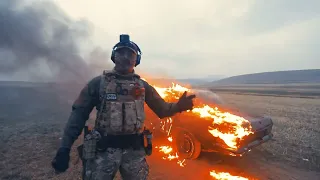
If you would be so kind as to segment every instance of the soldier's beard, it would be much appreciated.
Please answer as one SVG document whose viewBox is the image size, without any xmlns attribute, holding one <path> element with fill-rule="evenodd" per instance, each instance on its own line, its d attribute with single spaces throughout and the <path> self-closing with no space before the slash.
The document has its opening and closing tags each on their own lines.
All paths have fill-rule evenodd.
<svg viewBox="0 0 320 180">
<path fill-rule="evenodd" d="M 115 61 L 115 67 L 114 69 L 118 72 L 122 74 L 125 74 L 132 73 L 135 65 L 135 61 L 133 64 L 133 61 L 129 59 L 121 59 L 120 61 L 120 59 Z"/>
</svg>

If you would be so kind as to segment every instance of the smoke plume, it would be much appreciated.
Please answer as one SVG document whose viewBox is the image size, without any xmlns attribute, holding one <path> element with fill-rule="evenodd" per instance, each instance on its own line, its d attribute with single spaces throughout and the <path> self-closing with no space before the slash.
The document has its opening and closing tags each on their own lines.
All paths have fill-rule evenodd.
<svg viewBox="0 0 320 180">
<path fill-rule="evenodd" d="M 86 81 L 96 74 L 99 73 L 108 66 L 107 61 L 109 57 L 107 52 L 100 48 L 90 48 L 93 50 L 86 56 L 81 49 L 83 43 L 89 40 L 92 30 L 89 22 L 85 20 L 74 21 L 70 18 L 58 7 L 54 3 L 46 1 L 28 3 L 22 0 L 1 0 L 0 7 L 0 79 L 35 81 L 76 81 L 81 82 Z"/>
</svg>

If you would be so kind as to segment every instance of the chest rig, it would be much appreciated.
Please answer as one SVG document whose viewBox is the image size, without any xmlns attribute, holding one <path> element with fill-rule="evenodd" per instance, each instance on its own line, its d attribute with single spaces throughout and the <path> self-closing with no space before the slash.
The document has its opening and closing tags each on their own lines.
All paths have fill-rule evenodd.
<svg viewBox="0 0 320 180">
<path fill-rule="evenodd" d="M 135 74 L 127 75 L 120 75 L 113 71 L 104 71 L 101 79 L 100 88 L 100 95 L 101 105 L 97 115 L 96 124 L 96 128 L 105 135 L 118 135 L 137 134 L 142 132 L 143 130 L 145 118 L 144 104 L 145 100 L 145 91 L 143 83 L 139 75 Z"/>
</svg>

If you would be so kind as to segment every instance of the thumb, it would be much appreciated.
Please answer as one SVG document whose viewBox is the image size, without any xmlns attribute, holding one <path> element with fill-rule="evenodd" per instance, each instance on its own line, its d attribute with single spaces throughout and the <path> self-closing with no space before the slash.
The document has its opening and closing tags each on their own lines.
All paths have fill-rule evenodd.
<svg viewBox="0 0 320 180">
<path fill-rule="evenodd" d="M 187 92 L 188 91 L 184 91 L 183 96 L 182 94 L 181 98 L 186 98 Z"/>
</svg>

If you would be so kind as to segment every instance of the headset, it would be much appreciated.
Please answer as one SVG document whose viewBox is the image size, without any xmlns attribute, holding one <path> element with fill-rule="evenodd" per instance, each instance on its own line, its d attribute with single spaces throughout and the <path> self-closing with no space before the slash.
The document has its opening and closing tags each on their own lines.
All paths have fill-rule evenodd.
<svg viewBox="0 0 320 180">
<path fill-rule="evenodd" d="M 128 47 L 132 49 L 134 49 L 137 54 L 137 57 L 135 66 L 139 65 L 141 60 L 141 57 L 142 53 L 138 45 L 135 43 L 131 41 L 130 40 L 130 36 L 126 34 L 121 34 L 120 37 L 120 42 L 115 45 L 112 49 L 111 59 L 114 63 L 115 61 L 114 62 L 115 53 L 116 49 L 120 46 Z"/>
</svg>

